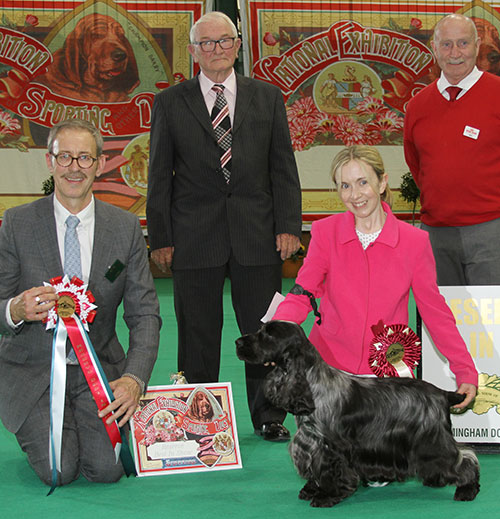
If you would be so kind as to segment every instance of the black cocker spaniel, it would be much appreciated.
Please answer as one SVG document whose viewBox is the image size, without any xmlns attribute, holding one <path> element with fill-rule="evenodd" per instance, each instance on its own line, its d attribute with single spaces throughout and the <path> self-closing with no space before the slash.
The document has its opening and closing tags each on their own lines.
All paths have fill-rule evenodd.
<svg viewBox="0 0 500 519">
<path fill-rule="evenodd" d="M 349 375 L 326 364 L 298 325 L 282 321 L 271 321 L 263 326 L 259 332 L 241 337 L 236 341 L 238 357 L 246 362 L 256 364 L 272 363 L 276 366 L 268 375 L 265 384 L 265 393 L 272 403 L 296 416 L 297 430 L 289 449 L 298 473 L 308 481 L 299 493 L 299 498 L 310 501 L 313 507 L 331 507 L 354 493 L 360 483 L 404 481 L 409 478 L 419 478 L 425 486 L 437 487 L 456 485 L 454 499 L 460 501 L 472 501 L 479 491 L 479 463 L 473 451 L 458 445 L 451 432 L 450 407 L 461 402 L 465 396 L 442 390 L 424 381 L 405 378 L 366 378 Z"/>
</svg>

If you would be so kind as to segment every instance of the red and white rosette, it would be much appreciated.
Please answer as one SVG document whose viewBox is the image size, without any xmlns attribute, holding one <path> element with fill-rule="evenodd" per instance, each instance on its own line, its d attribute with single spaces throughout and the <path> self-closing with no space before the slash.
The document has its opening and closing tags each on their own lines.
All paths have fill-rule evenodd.
<svg viewBox="0 0 500 519">
<path fill-rule="evenodd" d="M 59 276 L 44 285 L 53 286 L 59 297 L 57 303 L 49 312 L 46 322 L 46 330 L 54 330 L 52 354 L 51 385 L 50 433 L 49 446 L 50 464 L 52 471 L 52 487 L 49 495 L 57 485 L 57 472 L 61 472 L 61 453 L 66 381 L 66 344 L 69 339 L 99 410 L 103 409 L 109 405 L 114 398 L 99 361 L 87 333 L 89 329 L 88 324 L 92 322 L 96 314 L 93 294 L 87 290 L 87 285 L 77 277 L 73 277 L 70 282 L 67 276 Z M 118 463 L 122 443 L 120 429 L 115 421 L 110 425 L 106 424 L 107 416 L 102 419 L 113 447 Z"/>
<path fill-rule="evenodd" d="M 414 371 L 421 358 L 421 339 L 405 324 L 398 324 L 384 325 L 381 320 L 378 324 L 371 327 L 375 337 L 371 340 L 369 356 L 369 365 L 373 372 L 379 377 L 408 377 L 415 378 Z"/>
<path fill-rule="evenodd" d="M 95 317 L 97 305 L 93 304 L 95 300 L 91 292 L 87 290 L 87 285 L 81 280 L 75 276 L 71 280 L 66 276 L 62 277 L 60 276 L 51 279 L 50 283 L 43 282 L 45 286 L 53 286 L 59 298 L 55 306 L 49 312 L 46 321 L 46 330 L 55 328 L 60 317 L 65 321 L 74 317 L 79 319 L 86 331 L 89 330 L 88 323 L 92 323 Z"/>
</svg>

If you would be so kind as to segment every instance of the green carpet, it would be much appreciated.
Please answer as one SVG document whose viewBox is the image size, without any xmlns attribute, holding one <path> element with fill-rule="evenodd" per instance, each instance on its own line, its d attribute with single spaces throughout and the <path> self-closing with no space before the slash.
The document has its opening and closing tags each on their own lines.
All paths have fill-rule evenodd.
<svg viewBox="0 0 500 519">
<path fill-rule="evenodd" d="M 92 484 L 81 478 L 69 486 L 58 488 L 52 496 L 46 497 L 48 488 L 41 483 L 28 465 L 14 437 L 0 425 L 0 514 L 3 519 L 11 519 L 60 517 L 65 514 L 72 519 L 88 518 L 99 519 L 175 517 L 180 518 L 259 518 L 266 519 L 280 515 L 289 519 L 303 517 L 337 517 L 385 519 L 401 518 L 408 519 L 471 519 L 489 514 L 497 518 L 500 486 L 500 456 L 496 454 L 480 455 L 481 470 L 481 491 L 475 501 L 468 503 L 453 502 L 454 488 L 432 489 L 413 481 L 402 484 L 392 484 L 383 488 L 361 488 L 351 497 L 332 509 L 311 509 L 308 503 L 298 500 L 297 495 L 304 482 L 297 475 L 289 458 L 286 445 L 265 442 L 254 436 L 247 410 L 243 376 L 243 366 L 234 353 L 234 341 L 239 335 L 230 303 L 229 292 L 225 292 L 225 319 L 221 381 L 232 381 L 243 469 L 210 473 L 180 474 L 155 477 L 121 479 L 119 483 L 111 485 Z M 150 383 L 156 385 L 169 384 L 170 373 L 176 370 L 176 327 L 173 308 L 171 279 L 160 279 L 155 281 L 158 289 L 164 322 L 159 357 Z M 119 332 L 126 345 L 126 328 L 121 322 Z M 295 425 L 290 415 L 285 423 L 293 431 Z M 285 293 L 293 282 L 285 279 Z M 311 320 L 304 327 L 310 328 Z"/>
</svg>

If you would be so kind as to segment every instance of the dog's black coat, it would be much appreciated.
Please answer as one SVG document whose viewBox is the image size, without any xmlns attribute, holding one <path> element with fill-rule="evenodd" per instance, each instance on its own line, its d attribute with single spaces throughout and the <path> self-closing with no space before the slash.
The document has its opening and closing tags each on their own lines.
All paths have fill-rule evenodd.
<svg viewBox="0 0 500 519">
<path fill-rule="evenodd" d="M 479 464 L 474 452 L 456 444 L 451 431 L 450 407 L 462 401 L 465 396 L 442 390 L 424 381 L 405 378 L 362 378 L 349 375 L 326 364 L 298 325 L 281 321 L 271 321 L 263 326 L 259 332 L 241 337 L 236 341 L 238 358 L 250 363 L 275 363 L 275 368 L 268 374 L 265 386 L 266 395 L 273 404 L 295 415 L 298 429 L 290 445 L 290 452 L 298 473 L 307 480 L 298 497 L 311 501 L 311 506 L 326 507 L 335 505 L 353 493 L 360 483 L 402 481 L 412 477 L 420 478 L 424 485 L 436 487 L 456 485 L 454 500 L 465 501 L 473 500 L 479 491 Z"/>
</svg>

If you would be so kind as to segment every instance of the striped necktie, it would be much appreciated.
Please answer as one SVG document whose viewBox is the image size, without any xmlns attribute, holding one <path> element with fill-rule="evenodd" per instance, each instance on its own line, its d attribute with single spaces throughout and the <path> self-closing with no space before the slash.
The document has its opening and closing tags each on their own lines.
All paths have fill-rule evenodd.
<svg viewBox="0 0 500 519">
<path fill-rule="evenodd" d="M 216 92 L 216 100 L 211 115 L 212 123 L 217 140 L 218 145 L 220 149 L 220 162 L 224 177 L 227 183 L 229 182 L 231 173 L 231 153 L 232 137 L 228 103 L 224 94 L 224 85 L 215 84 L 211 89 Z"/>
</svg>

